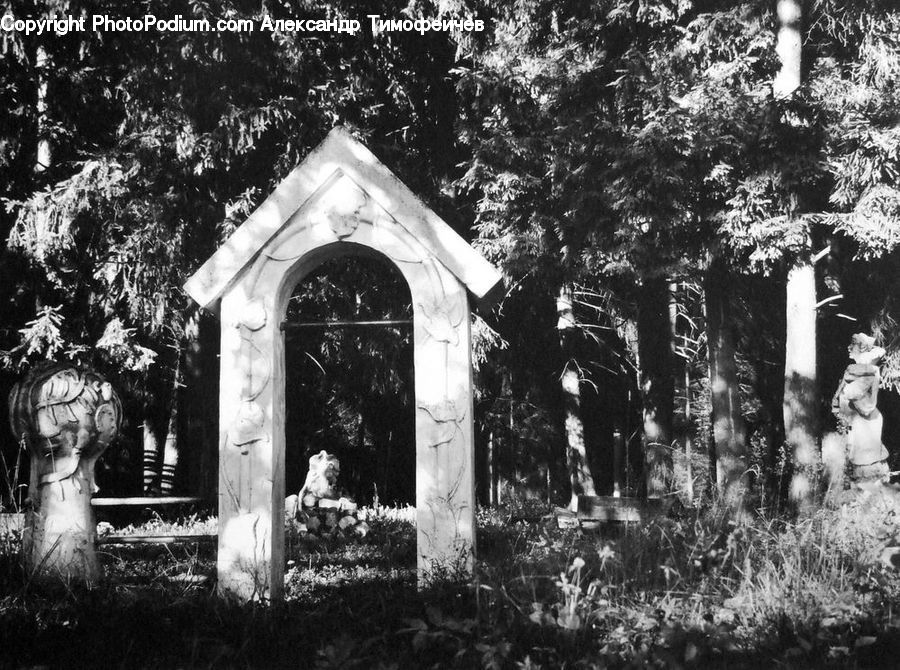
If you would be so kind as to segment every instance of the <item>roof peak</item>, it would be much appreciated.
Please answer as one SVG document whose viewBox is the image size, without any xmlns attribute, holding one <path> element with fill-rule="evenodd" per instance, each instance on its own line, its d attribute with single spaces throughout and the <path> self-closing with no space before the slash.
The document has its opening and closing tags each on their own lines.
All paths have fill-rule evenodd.
<svg viewBox="0 0 900 670">
<path fill-rule="evenodd" d="M 265 246 L 288 225 L 292 215 L 314 196 L 334 186 L 336 173 L 345 175 L 370 196 L 447 268 L 482 303 L 491 301 L 502 285 L 501 275 L 492 265 L 428 207 L 360 142 L 341 126 L 335 126 L 326 137 L 299 165 L 295 167 L 184 285 L 188 294 L 203 307 L 210 307 L 219 300 L 230 285 L 247 270 Z"/>
</svg>

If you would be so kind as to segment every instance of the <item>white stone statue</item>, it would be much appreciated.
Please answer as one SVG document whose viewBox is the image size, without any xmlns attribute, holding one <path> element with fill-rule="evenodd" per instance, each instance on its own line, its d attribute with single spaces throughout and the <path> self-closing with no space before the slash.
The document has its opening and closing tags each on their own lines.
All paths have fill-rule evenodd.
<svg viewBox="0 0 900 670">
<path fill-rule="evenodd" d="M 877 398 L 880 381 L 879 363 L 885 354 L 885 350 L 875 345 L 875 338 L 859 332 L 853 336 L 848 350 L 850 357 L 854 362 L 848 365 L 832 402 L 832 410 L 838 418 L 840 432 L 846 435 L 847 455 L 853 468 L 853 479 L 856 484 L 877 483 L 889 483 L 888 452 L 881 441 L 883 418 L 877 407 Z"/>
<path fill-rule="evenodd" d="M 337 488 L 337 480 L 340 473 L 340 467 L 339 460 L 333 455 L 323 450 L 309 459 L 309 470 L 305 482 L 298 495 L 299 502 L 302 507 L 316 507 L 321 499 L 334 499 L 338 497 Z"/>
<path fill-rule="evenodd" d="M 358 508 L 356 503 L 345 497 L 341 497 L 337 482 L 340 472 L 340 463 L 336 456 L 323 450 L 309 459 L 309 470 L 304 484 L 297 496 L 298 511 L 307 510 L 314 508 L 338 510 L 346 514 L 355 514 Z M 292 515 L 290 507 L 286 505 L 287 514 Z"/>
<path fill-rule="evenodd" d="M 111 385 L 99 374 L 67 364 L 37 367 L 12 389 L 9 401 L 11 426 L 16 439 L 23 440 L 31 455 L 30 504 L 23 544 L 26 568 L 37 581 L 95 583 L 101 575 L 101 567 L 95 551 L 96 525 L 90 499 L 95 490 L 94 469 L 97 460 L 117 434 L 121 424 L 122 412 L 120 400 Z"/>
</svg>

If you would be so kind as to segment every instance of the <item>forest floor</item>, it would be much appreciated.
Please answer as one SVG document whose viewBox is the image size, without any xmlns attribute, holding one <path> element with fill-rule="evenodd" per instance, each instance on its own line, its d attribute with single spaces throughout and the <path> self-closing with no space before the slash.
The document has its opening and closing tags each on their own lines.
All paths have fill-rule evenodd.
<svg viewBox="0 0 900 670">
<path fill-rule="evenodd" d="M 101 545 L 107 580 L 99 588 L 42 593 L 25 581 L 16 556 L 18 538 L 11 534 L 0 542 L 0 668 L 360 668 L 851 667 L 897 667 L 900 657 L 900 577 L 884 558 L 898 537 L 898 506 L 892 499 L 871 496 L 831 507 L 799 521 L 759 516 L 738 525 L 709 509 L 642 524 L 608 526 L 595 531 L 557 529 L 554 521 L 515 522 L 500 510 L 479 512 L 479 559 L 474 578 L 443 581 L 422 592 L 415 587 L 415 526 L 392 514 L 368 520 L 372 531 L 363 538 L 326 537 L 316 541 L 291 530 L 287 537 L 286 601 L 272 606 L 228 604 L 214 595 L 215 549 L 212 543 L 154 546 Z M 175 528 L 157 518 L 138 529 L 145 532 L 207 531 L 215 522 L 191 519 Z"/>
</svg>

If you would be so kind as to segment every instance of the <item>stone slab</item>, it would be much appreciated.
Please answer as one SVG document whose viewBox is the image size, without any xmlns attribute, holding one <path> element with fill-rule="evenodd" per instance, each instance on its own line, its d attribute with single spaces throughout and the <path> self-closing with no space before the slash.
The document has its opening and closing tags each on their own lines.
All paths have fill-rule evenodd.
<svg viewBox="0 0 900 670">
<path fill-rule="evenodd" d="M 655 498 L 645 499 L 626 497 L 600 496 L 583 496 L 578 496 L 578 508 L 576 516 L 579 521 L 628 522 L 637 522 L 646 521 L 654 517 L 666 514 L 673 504 L 675 498 Z"/>
</svg>

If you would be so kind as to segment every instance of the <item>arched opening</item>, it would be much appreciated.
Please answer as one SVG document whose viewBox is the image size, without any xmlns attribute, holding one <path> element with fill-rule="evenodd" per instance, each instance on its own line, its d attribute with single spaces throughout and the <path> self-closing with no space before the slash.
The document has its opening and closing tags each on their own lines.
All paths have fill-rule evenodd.
<svg viewBox="0 0 900 670">
<path fill-rule="evenodd" d="M 412 300 L 412 357 L 414 362 L 415 486 L 418 580 L 423 585 L 434 576 L 453 571 L 471 572 L 475 549 L 474 462 L 470 312 L 469 295 L 486 302 L 496 298 L 503 282 L 495 269 L 432 211 L 423 205 L 383 164 L 339 127 L 295 169 L 184 285 L 187 291 L 202 306 L 218 309 L 221 321 L 219 405 L 219 503 L 218 590 L 240 600 L 281 599 L 283 587 L 286 429 L 286 332 L 282 328 L 294 287 L 326 262 L 351 256 L 388 258 L 402 274 Z"/>
<path fill-rule="evenodd" d="M 416 470 L 412 306 L 409 287 L 396 266 L 381 254 L 358 252 L 325 260 L 296 283 L 287 305 L 284 323 L 285 387 L 285 493 L 296 493 L 304 483 L 310 457 L 323 449 L 337 456 L 341 465 L 340 487 L 360 504 L 414 504 Z"/>
</svg>

